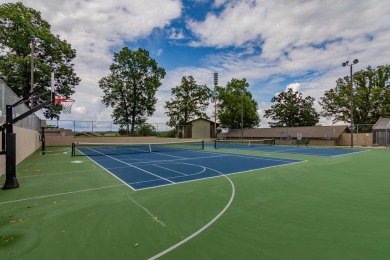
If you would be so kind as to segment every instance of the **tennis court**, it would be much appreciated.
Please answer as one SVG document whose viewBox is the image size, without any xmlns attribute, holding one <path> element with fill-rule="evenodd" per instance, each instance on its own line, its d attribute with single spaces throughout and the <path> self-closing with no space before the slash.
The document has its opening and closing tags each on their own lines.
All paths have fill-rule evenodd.
<svg viewBox="0 0 390 260">
<path fill-rule="evenodd" d="M 17 175 L 21 186 L 17 189 L 0 191 L 0 259 L 282 259 L 344 259 L 387 259 L 390 254 L 388 224 L 390 216 L 389 166 L 384 163 L 390 155 L 390 150 L 367 150 L 342 156 L 308 156 L 300 154 L 275 153 L 237 149 L 213 149 L 178 149 L 119 154 L 118 148 L 110 148 L 109 153 L 93 147 L 94 153 L 71 157 L 71 147 L 48 147 L 45 156 L 37 151 L 17 166 Z M 4 175 L 0 180 L 4 183 Z"/>
<path fill-rule="evenodd" d="M 158 144 L 156 151 L 152 151 L 149 144 L 122 145 L 116 144 L 105 145 L 93 144 L 79 144 L 80 148 L 76 147 L 80 155 L 84 155 L 89 156 L 96 163 L 123 182 L 135 190 L 168 185 L 233 174 L 301 162 L 300 160 L 285 159 L 243 155 L 228 154 L 202 151 L 204 143 L 195 141 L 193 142 Z"/>
<path fill-rule="evenodd" d="M 363 152 L 366 150 L 358 149 L 339 148 L 331 147 L 320 147 L 302 146 L 298 146 L 274 145 L 274 142 L 263 142 L 268 140 L 266 139 L 264 140 L 219 140 L 213 144 L 209 144 L 209 147 L 214 147 L 218 149 L 228 149 L 239 150 L 256 151 L 277 153 L 294 154 L 304 155 L 323 156 L 329 157 L 340 156 L 356 153 Z"/>
</svg>

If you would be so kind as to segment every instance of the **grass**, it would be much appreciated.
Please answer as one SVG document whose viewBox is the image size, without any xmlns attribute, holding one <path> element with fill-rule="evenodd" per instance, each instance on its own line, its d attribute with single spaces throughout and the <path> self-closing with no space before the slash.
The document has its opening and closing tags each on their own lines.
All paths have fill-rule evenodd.
<svg viewBox="0 0 390 260">
<path fill-rule="evenodd" d="M 147 259 L 183 240 L 204 226 L 224 208 L 233 192 L 230 183 L 224 178 L 216 178 L 147 190 L 133 191 L 85 157 L 70 158 L 68 148 L 52 148 L 44 157 L 37 152 L 17 166 L 20 188 L 0 191 L 0 259 Z M 161 259 L 348 259 L 387 259 L 390 254 L 388 243 L 390 236 L 388 225 L 390 217 L 390 169 L 387 163 L 390 154 L 390 150 L 372 150 L 366 152 L 331 158 L 267 153 L 250 153 L 266 156 L 308 160 L 304 163 L 249 172 L 229 176 L 235 186 L 236 192 L 233 202 L 224 215 L 202 233 L 165 255 Z M 0 183 L 5 183 L 2 176 Z"/>
</svg>

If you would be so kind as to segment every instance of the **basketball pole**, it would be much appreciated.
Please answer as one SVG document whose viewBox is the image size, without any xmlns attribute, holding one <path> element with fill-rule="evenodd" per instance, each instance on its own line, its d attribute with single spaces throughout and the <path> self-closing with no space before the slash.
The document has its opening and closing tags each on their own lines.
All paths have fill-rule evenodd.
<svg viewBox="0 0 390 260">
<path fill-rule="evenodd" d="M 3 127 L 5 130 L 5 142 L 6 144 L 4 153 L 6 156 L 6 179 L 2 189 L 4 190 L 17 188 L 19 187 L 19 183 L 16 176 L 16 135 L 13 131 L 13 124 L 29 116 L 35 112 L 39 110 L 52 103 L 52 99 L 54 95 L 53 91 L 51 94 L 51 99 L 47 100 L 39 105 L 20 115 L 14 118 L 13 117 L 13 108 L 29 100 L 31 96 L 38 92 L 42 87 L 37 89 L 28 95 L 24 97 L 15 103 L 11 105 L 6 105 L 6 120 L 5 124 L 1 127 L 3 133 Z"/>
</svg>

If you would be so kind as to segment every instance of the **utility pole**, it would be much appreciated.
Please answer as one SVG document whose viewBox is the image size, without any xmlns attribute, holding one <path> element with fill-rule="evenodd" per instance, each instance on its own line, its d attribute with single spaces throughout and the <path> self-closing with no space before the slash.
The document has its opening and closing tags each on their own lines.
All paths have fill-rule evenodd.
<svg viewBox="0 0 390 260">
<path fill-rule="evenodd" d="M 34 90 L 34 59 L 35 43 L 34 38 L 32 38 L 31 47 L 31 70 L 30 68 L 31 72 L 30 92 L 31 94 Z M 32 103 L 34 102 L 32 97 L 30 97 L 30 108 L 32 108 L 34 104 Z"/>
</svg>

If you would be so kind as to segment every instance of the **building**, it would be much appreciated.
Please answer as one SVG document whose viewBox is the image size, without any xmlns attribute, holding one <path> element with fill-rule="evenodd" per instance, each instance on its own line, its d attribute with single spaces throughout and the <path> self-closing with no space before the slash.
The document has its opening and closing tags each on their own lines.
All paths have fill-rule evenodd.
<svg viewBox="0 0 390 260">
<path fill-rule="evenodd" d="M 375 124 L 372 129 L 373 133 L 373 144 L 376 146 L 382 146 L 389 147 L 390 145 L 390 116 L 383 116 L 379 118 L 379 119 Z"/>
<path fill-rule="evenodd" d="M 351 133 L 347 125 L 335 125 L 333 126 L 318 126 L 296 127 L 282 127 L 268 128 L 244 129 L 242 134 L 240 129 L 230 130 L 222 136 L 225 139 L 241 139 L 241 133 L 244 139 L 275 139 L 277 144 L 297 144 L 298 139 L 301 139 L 299 143 L 301 144 L 322 145 L 329 146 L 346 145 L 345 142 L 348 138 L 348 133 Z"/>
<path fill-rule="evenodd" d="M 212 121 L 203 118 L 200 118 L 190 121 L 185 125 L 181 126 L 179 126 L 179 133 L 180 137 L 184 138 L 205 139 L 214 138 L 215 134 L 215 123 Z M 220 124 L 217 124 L 217 129 L 219 125 Z"/>
</svg>

